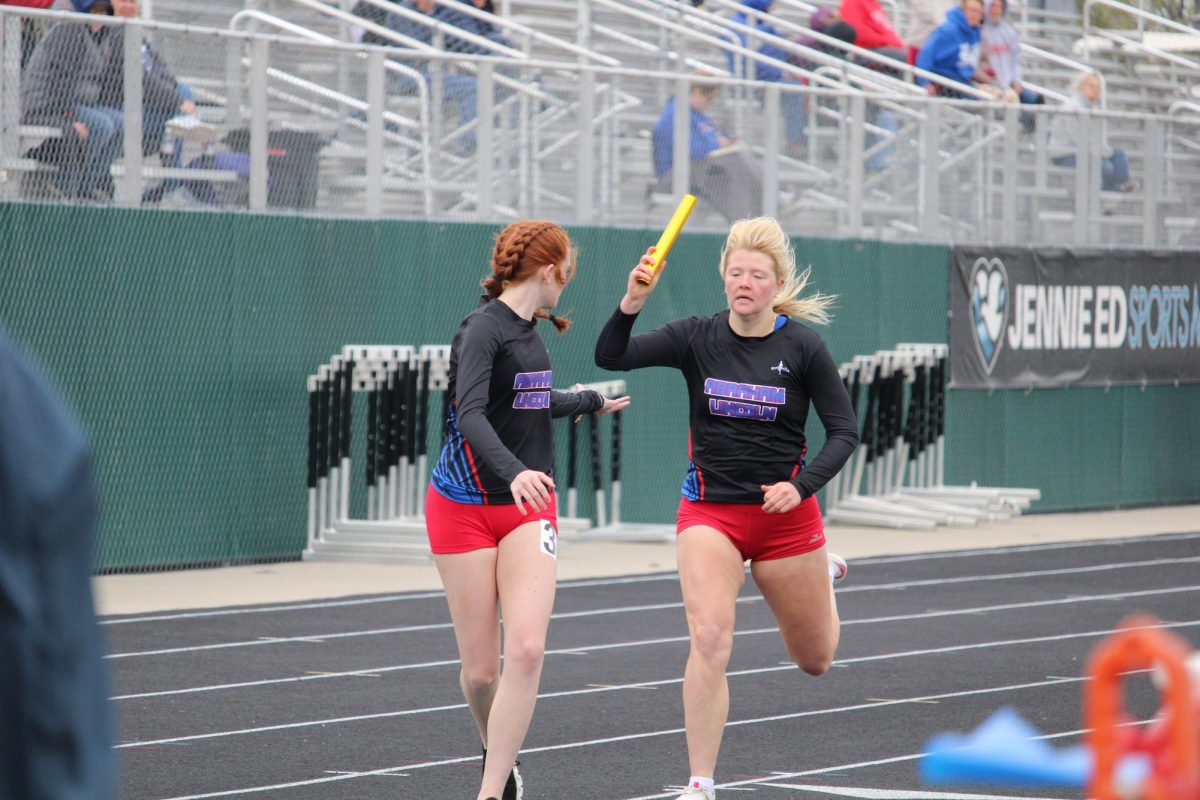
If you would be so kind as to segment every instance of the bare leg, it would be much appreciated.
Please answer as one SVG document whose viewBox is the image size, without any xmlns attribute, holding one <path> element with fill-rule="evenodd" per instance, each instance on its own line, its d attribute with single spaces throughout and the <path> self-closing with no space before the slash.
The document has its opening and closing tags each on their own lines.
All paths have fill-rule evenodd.
<svg viewBox="0 0 1200 800">
<path fill-rule="evenodd" d="M 708 526 L 694 526 L 684 530 L 677 538 L 678 566 L 691 643 L 683 684 L 686 737 L 691 775 L 713 777 L 729 706 L 728 685 L 725 672 L 731 653 L 738 591 L 744 582 L 743 560 L 737 550 L 724 534 Z"/>
<path fill-rule="evenodd" d="M 481 740 L 486 747 L 488 720 L 500 673 L 500 626 L 497 608 L 496 570 L 497 549 L 489 548 L 464 553 L 435 555 L 435 560 L 447 597 L 461 661 L 460 682 L 464 697 L 480 732 Z"/>
<path fill-rule="evenodd" d="M 818 676 L 827 671 L 831 665 L 840 639 L 840 624 L 828 569 L 828 560 L 825 547 L 814 551 L 781 559 L 754 562 L 751 568 L 752 574 L 777 621 L 790 658 L 808 674 Z"/>
<path fill-rule="evenodd" d="M 504 625 L 504 665 L 494 699 L 487 729 L 488 757 L 479 798 L 500 797 L 507 778 L 526 734 L 534 709 L 543 662 L 546 636 L 556 588 L 556 560 L 540 549 L 540 522 L 532 522 L 521 526 L 500 541 L 496 574 Z"/>
</svg>

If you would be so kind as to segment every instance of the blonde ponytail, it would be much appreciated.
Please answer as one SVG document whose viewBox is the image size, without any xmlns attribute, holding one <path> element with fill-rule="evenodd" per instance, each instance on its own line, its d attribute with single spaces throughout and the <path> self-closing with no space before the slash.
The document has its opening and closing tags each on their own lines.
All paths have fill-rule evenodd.
<svg viewBox="0 0 1200 800">
<path fill-rule="evenodd" d="M 729 258 L 735 251 L 744 250 L 762 253 L 770 259 L 774 266 L 777 278 L 785 281 L 773 305 L 774 313 L 818 324 L 827 324 L 831 318 L 829 311 L 837 296 L 817 293 L 807 297 L 800 297 L 811 275 L 811 267 L 807 267 L 798 275 L 794 253 L 789 238 L 777 221 L 769 216 L 736 221 L 731 228 L 722 252 L 719 271 L 723 280 Z"/>
</svg>

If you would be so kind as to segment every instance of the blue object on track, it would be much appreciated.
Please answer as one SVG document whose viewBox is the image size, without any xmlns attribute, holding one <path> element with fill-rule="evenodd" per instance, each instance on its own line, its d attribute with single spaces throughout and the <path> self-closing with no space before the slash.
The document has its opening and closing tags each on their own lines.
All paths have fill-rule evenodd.
<svg viewBox="0 0 1200 800">
<path fill-rule="evenodd" d="M 1051 787 L 1084 788 L 1092 770 L 1092 757 L 1087 748 L 1081 745 L 1059 751 L 1040 738 L 1041 733 L 1010 707 L 1003 707 L 994 713 L 974 731 L 968 734 L 946 733 L 936 735 L 926 745 L 926 753 L 920 764 L 921 777 L 927 782 L 936 784 L 963 782 L 1030 787 Z"/>
</svg>

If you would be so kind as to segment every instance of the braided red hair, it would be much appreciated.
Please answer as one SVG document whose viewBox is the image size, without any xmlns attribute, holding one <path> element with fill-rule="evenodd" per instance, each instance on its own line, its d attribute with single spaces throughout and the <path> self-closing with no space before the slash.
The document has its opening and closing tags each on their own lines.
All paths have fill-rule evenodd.
<svg viewBox="0 0 1200 800">
<path fill-rule="evenodd" d="M 548 264 L 554 264 L 560 281 L 567 281 L 567 267 L 572 261 L 572 246 L 567 233 L 554 222 L 536 220 L 523 220 L 507 225 L 496 237 L 491 264 L 492 273 L 480 283 L 490 299 L 496 299 L 507 286 L 523 282 L 538 269 Z M 563 333 L 570 327 L 570 321 L 538 308 L 535 316 L 552 322 L 558 332 Z"/>
</svg>

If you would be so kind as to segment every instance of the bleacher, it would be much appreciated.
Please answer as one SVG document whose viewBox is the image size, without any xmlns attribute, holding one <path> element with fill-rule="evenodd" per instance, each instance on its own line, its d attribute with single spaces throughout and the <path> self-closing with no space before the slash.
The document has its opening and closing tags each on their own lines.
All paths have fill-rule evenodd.
<svg viewBox="0 0 1200 800">
<path fill-rule="evenodd" d="M 371 48 L 356 44 L 351 0 L 176 0 L 154 3 L 145 34 L 167 55 L 174 73 L 194 87 L 201 121 L 224 134 L 241 130 L 253 153 L 246 207 L 347 215 L 499 221 L 532 215 L 590 224 L 656 226 L 670 209 L 672 191 L 655 190 L 648 132 L 668 99 L 698 70 L 723 75 L 731 62 L 750 73 L 757 56 L 738 47 L 732 0 L 712 0 L 700 11 L 687 0 L 496 0 L 510 43 L 495 60 L 448 57 L 438 49 Z M 842 46 L 847 60 L 791 44 L 787 51 L 810 62 L 803 85 L 782 87 L 724 76 L 721 101 L 710 110 L 765 172 L 764 212 L 778 215 L 794 232 L 896 239 L 1174 246 L 1200 242 L 1200 121 L 1191 92 L 1200 80 L 1187 32 L 1142 16 L 1135 48 L 1123 43 L 1132 33 L 1091 27 L 1081 16 L 1014 7 L 1008 16 L 1023 34 L 1026 80 L 1049 97 L 1031 134 L 1021 130 L 1015 109 L 996 103 L 930 99 L 912 83 L 913 69 L 896 64 L 897 77 L 854 65 L 855 48 Z M 1073 78 L 1083 68 L 1097 68 L 1105 78 L 1106 110 L 1090 115 L 1094 164 L 1103 138 L 1127 151 L 1141 190 L 1123 194 L 1099 191 L 1099 170 L 1055 167 L 1045 155 L 1046 131 Z M 46 166 L 25 157 L 33 143 L 55 131 L 23 125 L 9 98 L 19 96 L 20 74 L 4 59 L 0 194 L 4 199 L 58 199 L 35 189 Z M 809 144 L 803 156 L 782 152 L 778 106 L 767 101 L 780 91 L 800 91 L 807 99 Z M 441 70 L 466 70 L 478 75 L 481 111 L 490 124 L 460 124 L 453 103 L 442 97 Z M 168 174 L 157 163 L 126 171 L 125 158 L 114 165 L 117 204 L 138 205 L 142 189 Z M 769 20 L 790 38 L 804 33 L 812 6 L 802 0 L 778 0 Z M 0 46 L 12 48 L 17 13 L 0 5 Z M 885 107 L 899 121 L 895 132 L 874 125 L 872 111 Z M 696 226 L 717 229 L 726 223 L 710 209 L 697 215 Z M 163 202 L 168 206 L 202 207 L 181 190 Z M 224 145 L 183 142 L 188 158 Z M 885 169 L 865 169 L 871 154 L 890 151 Z M 316 143 L 307 155 L 294 149 L 300 132 Z M 907 3 L 890 5 L 901 28 Z M 315 183 L 297 194 L 282 187 L 302 181 Z M 277 174 L 283 168 L 306 172 L 300 177 Z M 212 173 L 219 182 L 238 176 Z"/>
</svg>

